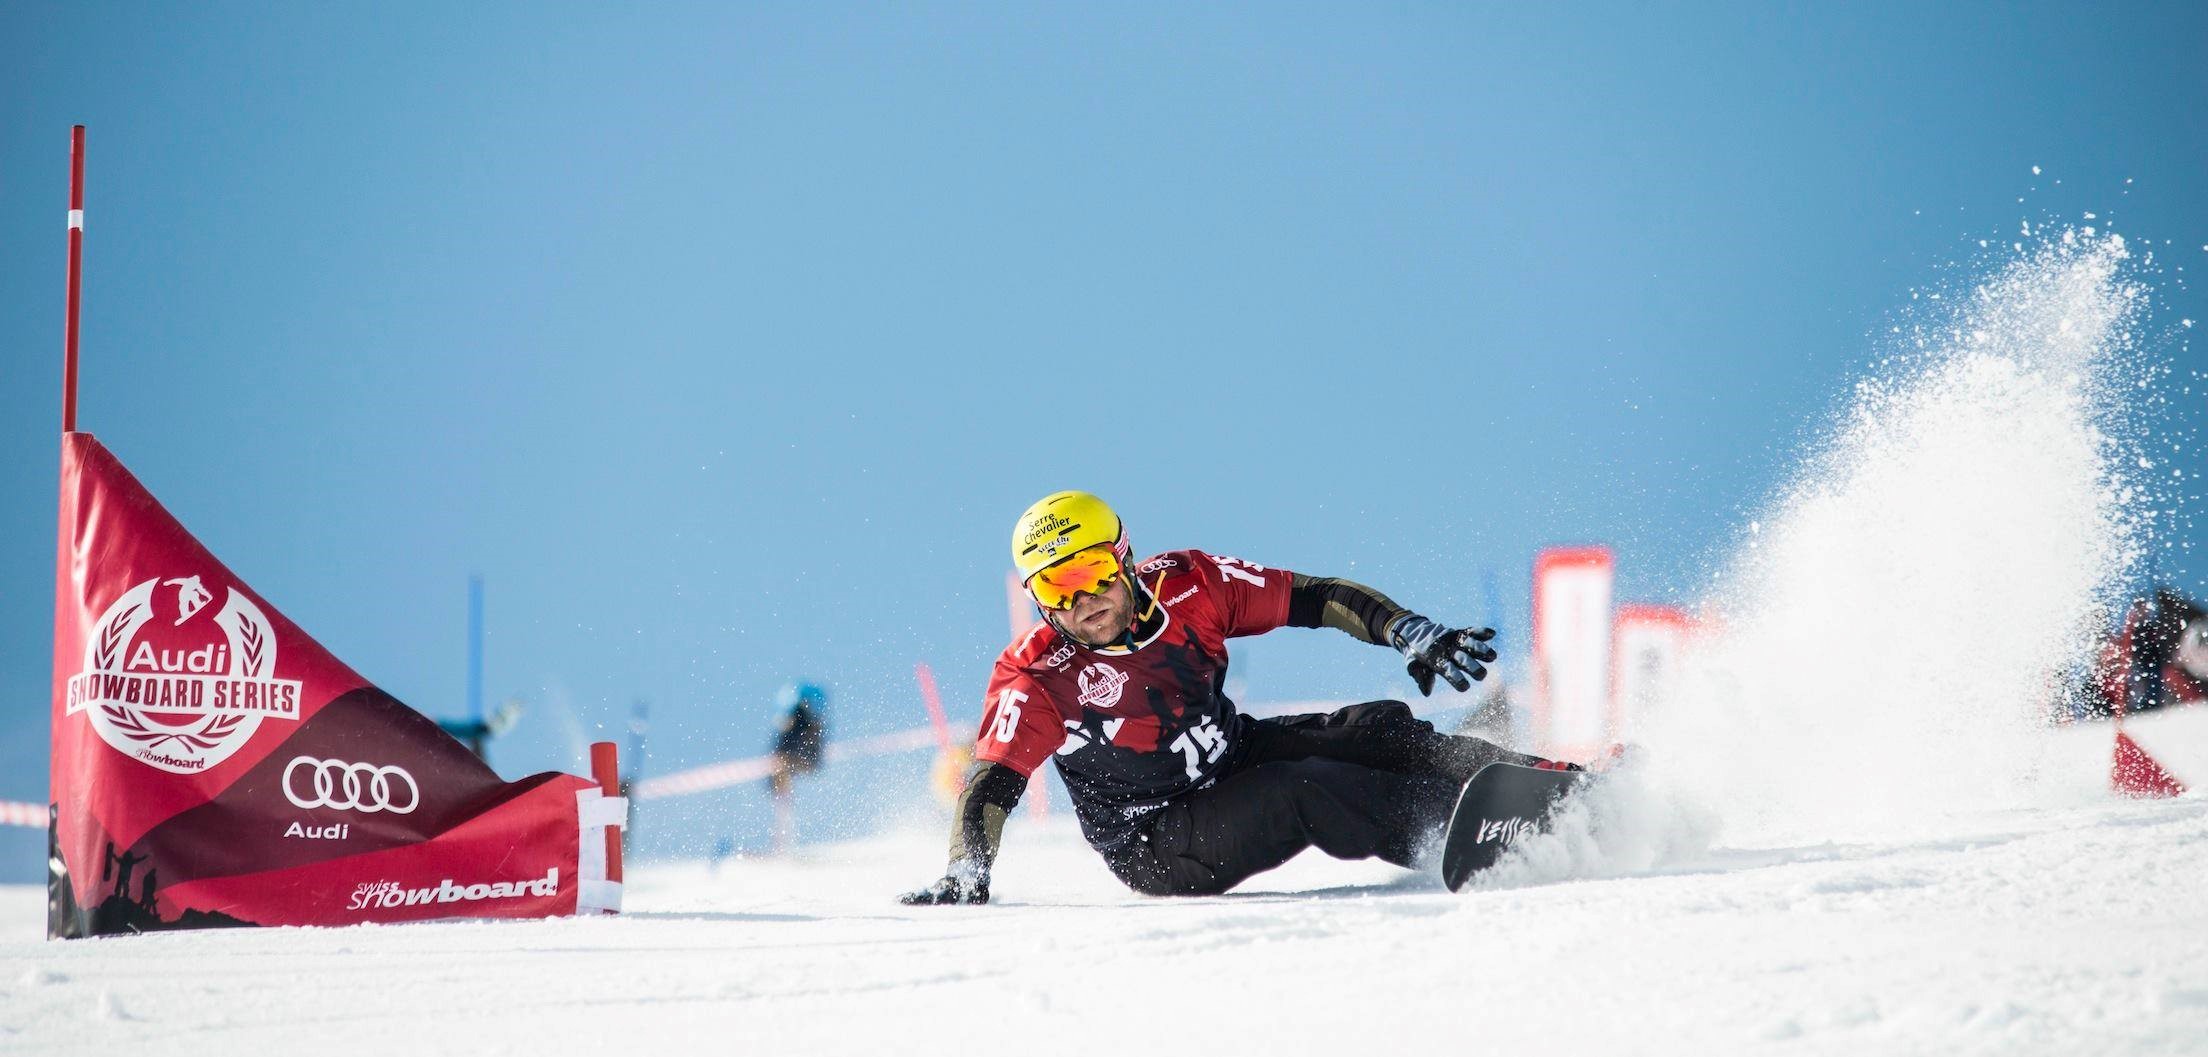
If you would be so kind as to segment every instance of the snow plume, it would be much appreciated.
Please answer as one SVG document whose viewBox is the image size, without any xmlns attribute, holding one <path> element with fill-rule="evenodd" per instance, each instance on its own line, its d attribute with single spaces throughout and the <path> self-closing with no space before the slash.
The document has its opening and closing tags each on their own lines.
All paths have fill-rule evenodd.
<svg viewBox="0 0 2208 1057">
<path fill-rule="evenodd" d="M 1719 576 L 1702 614 L 1710 624 L 1679 694 L 1635 734 L 1648 756 L 1647 780 L 1669 789 L 1668 799 L 1718 816 L 1727 842 L 1844 840 L 1938 830 L 1943 818 L 2075 798 L 2101 777 L 2044 767 L 2047 718 L 2082 662 L 2142 541 L 2138 486 L 2129 480 L 2122 418 L 2141 375 L 2131 348 L 2146 302 L 2121 237 L 2085 230 L 2030 245 L 1962 299 L 1926 298 L 1940 318 L 1897 330 L 1908 346 L 1859 386 L 1833 429 Z"/>
</svg>

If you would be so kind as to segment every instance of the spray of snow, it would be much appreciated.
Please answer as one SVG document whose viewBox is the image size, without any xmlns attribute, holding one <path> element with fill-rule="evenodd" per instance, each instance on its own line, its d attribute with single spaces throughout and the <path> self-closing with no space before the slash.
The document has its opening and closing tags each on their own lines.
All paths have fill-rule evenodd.
<svg viewBox="0 0 2208 1057">
<path fill-rule="evenodd" d="M 1856 389 L 1833 427 L 1770 509 L 1752 521 L 1702 606 L 1705 628 L 1671 697 L 1633 733 L 1640 757 L 1561 816 L 1552 839 L 1527 843 L 1488 880 L 1501 886 L 1664 869 L 1693 861 L 1717 838 L 1735 848 L 1951 834 L 1957 818 L 2076 803 L 2100 793 L 2099 774 L 2052 763 L 2046 727 L 2144 544 L 2148 499 L 2121 427 L 2140 376 L 2133 345 L 2146 302 L 2122 238 L 2089 229 L 2045 236 L 1965 295 L 1924 299 L 1941 317 L 1898 329 L 1907 345 Z"/>
<path fill-rule="evenodd" d="M 2046 720 L 2086 652 L 2140 546 L 2134 499 L 2110 422 L 2123 413 L 2123 384 L 2145 288 L 2124 276 L 2128 252 L 2122 238 L 2086 230 L 2055 235 L 1999 269 L 1941 317 L 1908 330 L 1911 347 L 1858 387 L 1833 433 L 1743 545 L 1703 608 L 1712 625 L 1688 680 L 1643 736 L 1658 780 L 1723 820 L 1729 838 L 1843 839 L 1939 826 L 1942 818 L 2067 800 L 2090 789 L 2043 768 Z"/>
</svg>

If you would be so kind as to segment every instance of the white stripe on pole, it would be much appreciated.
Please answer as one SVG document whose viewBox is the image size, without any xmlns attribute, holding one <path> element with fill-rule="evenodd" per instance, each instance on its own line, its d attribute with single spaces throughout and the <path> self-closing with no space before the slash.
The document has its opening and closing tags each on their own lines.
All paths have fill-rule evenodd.
<svg viewBox="0 0 2208 1057">
<path fill-rule="evenodd" d="M 22 802 L 0 801 L 0 825 L 8 825 L 38 828 L 46 828 L 49 823 L 49 808 L 45 805 Z"/>
<path fill-rule="evenodd" d="M 82 230 L 84 226 L 84 211 L 80 209 L 73 209 L 68 211 L 68 227 L 72 230 Z"/>
</svg>

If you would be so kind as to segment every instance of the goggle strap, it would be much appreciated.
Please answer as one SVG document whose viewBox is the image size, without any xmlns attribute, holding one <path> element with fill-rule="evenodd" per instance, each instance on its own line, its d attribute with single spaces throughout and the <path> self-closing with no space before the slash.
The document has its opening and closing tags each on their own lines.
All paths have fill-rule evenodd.
<svg viewBox="0 0 2208 1057">
<path fill-rule="evenodd" d="M 1149 605 L 1138 619 L 1138 622 L 1150 619 L 1157 612 L 1159 605 L 1159 600 L 1163 582 L 1166 577 L 1166 572 L 1161 570 L 1155 584 L 1145 586 L 1146 592 L 1149 596 Z M 1135 581 L 1140 584 L 1139 575 Z"/>
</svg>

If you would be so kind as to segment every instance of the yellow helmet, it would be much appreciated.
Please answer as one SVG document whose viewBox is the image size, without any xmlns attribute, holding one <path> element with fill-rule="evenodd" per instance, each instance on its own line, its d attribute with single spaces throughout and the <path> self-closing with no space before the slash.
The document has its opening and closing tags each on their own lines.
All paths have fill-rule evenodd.
<svg viewBox="0 0 2208 1057">
<path fill-rule="evenodd" d="M 1016 521 L 1011 540 L 1012 559 L 1023 582 L 1041 570 L 1088 547 L 1109 543 L 1123 562 L 1130 557 L 1122 520 L 1105 502 L 1093 494 L 1077 491 L 1060 491 L 1045 497 L 1027 508 Z"/>
</svg>

